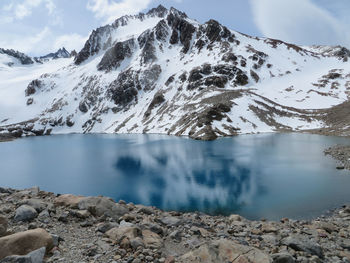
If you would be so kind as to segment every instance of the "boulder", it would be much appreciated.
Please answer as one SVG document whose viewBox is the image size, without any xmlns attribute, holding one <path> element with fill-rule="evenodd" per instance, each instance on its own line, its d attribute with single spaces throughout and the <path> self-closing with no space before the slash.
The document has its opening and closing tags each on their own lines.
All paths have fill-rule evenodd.
<svg viewBox="0 0 350 263">
<path fill-rule="evenodd" d="M 14 219 L 16 222 L 21 221 L 25 222 L 26 221 L 30 221 L 37 217 L 38 213 L 37 212 L 33 207 L 27 205 L 23 205 L 18 208 L 17 208 Z"/>
<path fill-rule="evenodd" d="M 303 251 L 309 254 L 318 256 L 318 257 L 322 258 L 323 256 L 323 252 L 321 246 L 311 239 L 308 238 L 300 235 L 294 235 L 286 238 L 282 240 L 282 244 L 287 246 L 295 250 L 296 251 Z"/>
<path fill-rule="evenodd" d="M 4 236 L 5 234 L 6 236 L 7 231 L 8 223 L 7 219 L 4 217 L 0 216 L 0 237 Z"/>
<path fill-rule="evenodd" d="M 271 261 L 270 257 L 261 251 L 255 248 L 238 244 L 230 240 L 222 239 L 221 240 L 213 241 L 209 243 L 205 244 L 194 250 L 187 253 L 180 258 L 179 262 L 188 263 L 192 262 L 197 263 L 211 263 L 234 262 L 264 263 L 270 263 Z"/>
<path fill-rule="evenodd" d="M 87 197 L 83 199 L 78 203 L 78 208 L 81 210 L 88 210 L 92 215 L 100 217 L 101 216 L 108 216 L 112 218 L 117 219 L 122 216 L 128 212 L 128 209 L 121 205 L 116 203 L 111 199 L 106 197 Z"/>
<path fill-rule="evenodd" d="M 125 238 L 125 237 L 129 239 L 130 240 L 134 239 L 138 237 L 142 237 L 142 233 L 140 229 L 136 227 L 119 227 L 117 228 L 113 228 L 107 231 L 106 234 L 109 238 L 115 241 L 119 242 Z"/>
<path fill-rule="evenodd" d="M 55 199 L 54 204 L 57 206 L 64 206 L 72 208 L 78 208 L 78 203 L 86 197 L 81 196 L 77 196 L 69 194 L 63 194 L 65 195 L 61 195 Z"/>
<path fill-rule="evenodd" d="M 47 231 L 43 229 L 37 228 L 37 229 L 25 231 L 26 232 L 21 232 L 11 235 L 0 238 L 0 260 L 8 256 L 17 255 L 26 255 L 31 252 L 44 247 L 46 248 L 46 252 L 50 251 L 53 247 L 53 240 L 51 236 Z"/>
<path fill-rule="evenodd" d="M 143 230 L 142 233 L 144 245 L 148 248 L 154 249 L 162 247 L 163 243 L 162 238 L 157 234 L 149 230 Z"/>
<path fill-rule="evenodd" d="M 23 200 L 23 204 L 25 204 L 32 207 L 39 213 L 46 209 L 47 205 L 48 204 L 39 199 L 29 199 L 24 201 Z"/>
<path fill-rule="evenodd" d="M 27 255 L 23 256 L 9 256 L 0 261 L 0 263 L 42 263 L 45 255 L 46 248 L 44 247 L 41 248 L 36 250 L 32 252 Z"/>
</svg>

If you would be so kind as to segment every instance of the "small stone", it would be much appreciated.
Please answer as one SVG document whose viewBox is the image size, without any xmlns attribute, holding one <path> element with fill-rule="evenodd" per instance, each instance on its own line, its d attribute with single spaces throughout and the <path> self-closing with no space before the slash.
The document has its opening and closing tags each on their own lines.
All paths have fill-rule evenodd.
<svg viewBox="0 0 350 263">
<path fill-rule="evenodd" d="M 271 256 L 273 260 L 273 263 L 295 263 L 295 259 L 289 254 L 285 253 L 277 253 L 279 254 L 274 254 Z"/>
<path fill-rule="evenodd" d="M 68 222 L 69 212 L 66 211 L 64 212 L 58 217 L 58 221 L 65 223 L 66 223 Z"/>
<path fill-rule="evenodd" d="M 105 223 L 102 223 L 98 225 L 97 230 L 98 231 L 102 233 L 106 233 L 108 231 L 113 228 L 117 228 L 120 226 L 116 223 L 109 222 Z"/>
<path fill-rule="evenodd" d="M 181 224 L 182 220 L 176 217 L 165 217 L 158 220 L 163 224 L 169 226 L 177 226 Z"/>
</svg>

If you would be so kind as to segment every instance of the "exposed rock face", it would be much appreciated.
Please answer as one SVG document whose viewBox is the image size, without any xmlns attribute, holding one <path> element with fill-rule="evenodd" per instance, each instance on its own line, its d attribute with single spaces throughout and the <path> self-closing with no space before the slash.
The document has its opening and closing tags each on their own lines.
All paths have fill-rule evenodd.
<svg viewBox="0 0 350 263">
<path fill-rule="evenodd" d="M 37 90 L 41 88 L 42 84 L 42 82 L 41 81 L 36 79 L 36 80 L 31 81 L 25 91 L 25 95 L 28 96 L 30 96 L 36 93 Z"/>
<path fill-rule="evenodd" d="M 77 55 L 75 59 L 75 64 L 78 65 L 85 61 L 86 60 L 91 56 L 95 55 L 96 54 L 101 50 L 105 50 L 110 47 L 111 44 L 108 40 L 108 42 L 104 44 L 102 43 L 102 39 L 109 36 L 111 32 L 112 28 L 112 26 L 108 25 L 107 26 L 101 27 L 93 31 L 85 44 L 83 48 Z"/>
<path fill-rule="evenodd" d="M 30 230 L 23 232 L 18 233 L 0 238 L 0 260 L 8 256 L 15 255 L 26 255 L 31 252 L 40 248 L 45 247 L 47 252 L 53 248 L 53 241 L 51 236 L 43 229 Z"/>
<path fill-rule="evenodd" d="M 19 60 L 21 64 L 26 65 L 33 64 L 34 62 L 31 58 L 23 53 L 16 51 L 12 49 L 6 49 L 0 48 L 0 54 L 6 54 L 15 58 Z"/>
<path fill-rule="evenodd" d="M 136 102 L 137 98 L 138 90 L 142 88 L 137 77 L 137 73 L 136 73 L 131 70 L 127 70 L 119 74 L 117 79 L 110 84 L 109 89 L 109 93 L 112 99 L 116 105 L 123 107 L 127 106 L 130 103 L 135 100 Z"/>
<path fill-rule="evenodd" d="M 171 11 L 167 18 L 168 25 L 172 28 L 172 34 L 170 38 L 170 44 L 177 44 L 179 41 L 183 46 L 182 53 L 186 53 L 189 51 L 192 38 L 194 33 L 196 29 L 195 28 L 192 24 L 185 20 L 187 16 L 183 13 L 176 12 L 174 9 L 172 13 Z"/>
<path fill-rule="evenodd" d="M 149 117 L 153 109 L 157 107 L 163 103 L 164 101 L 165 103 L 165 99 L 162 93 L 156 93 L 147 110 L 145 113 L 144 117 Z"/>
<path fill-rule="evenodd" d="M 143 34 L 139 36 L 138 41 L 139 45 L 142 50 L 141 57 L 141 63 L 144 64 L 150 63 L 156 61 L 157 58 L 155 52 L 156 54 L 156 50 L 154 46 L 155 37 L 153 31 L 148 30 L 143 33 Z"/>
<path fill-rule="evenodd" d="M 155 84 L 159 77 L 162 71 L 161 66 L 157 64 L 154 64 L 148 69 L 143 72 L 140 76 L 139 81 L 140 79 L 140 84 L 146 92 L 147 91 L 154 89 Z"/>
<path fill-rule="evenodd" d="M 110 70 L 118 68 L 121 64 L 124 59 L 131 57 L 133 49 L 135 48 L 135 43 L 134 39 L 132 39 L 122 42 L 118 42 L 111 48 L 107 50 L 101 61 L 98 65 L 98 70 L 103 70 L 110 71 Z"/>
</svg>

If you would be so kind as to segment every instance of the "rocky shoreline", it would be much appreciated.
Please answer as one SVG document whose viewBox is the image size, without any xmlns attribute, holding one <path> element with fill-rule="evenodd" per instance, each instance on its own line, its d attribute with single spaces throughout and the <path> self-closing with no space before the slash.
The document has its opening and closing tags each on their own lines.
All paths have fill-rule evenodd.
<svg viewBox="0 0 350 263">
<path fill-rule="evenodd" d="M 339 165 L 338 163 L 337 169 L 346 169 L 350 170 L 350 145 L 336 145 L 326 149 L 324 152 L 326 155 L 330 155 L 333 158 L 338 161 Z"/>
<path fill-rule="evenodd" d="M 250 221 L 238 215 L 224 216 L 211 216 L 200 213 L 165 212 L 153 207 L 148 207 L 120 201 L 117 203 L 106 197 L 86 197 L 70 195 L 57 195 L 35 188 L 19 190 L 0 188 L 0 240 L 0 262 L 42 262 L 45 254 L 44 262 L 111 262 L 116 263 L 161 262 L 203 262 L 268 263 L 319 262 L 342 263 L 350 262 L 350 206 L 345 206 L 334 211 L 329 215 L 310 220 L 301 221 L 284 218 L 280 222 L 258 221 Z"/>
<path fill-rule="evenodd" d="M 0 134 L 0 142 L 4 142 L 11 141 L 17 138 L 17 137 L 12 136 L 11 134 Z"/>
</svg>

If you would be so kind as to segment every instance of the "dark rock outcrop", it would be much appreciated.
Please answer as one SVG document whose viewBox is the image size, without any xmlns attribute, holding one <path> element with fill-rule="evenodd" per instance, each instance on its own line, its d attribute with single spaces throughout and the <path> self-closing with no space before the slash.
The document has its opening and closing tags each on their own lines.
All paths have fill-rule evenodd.
<svg viewBox="0 0 350 263">
<path fill-rule="evenodd" d="M 153 31 L 149 30 L 148 30 L 143 33 L 143 34 L 139 36 L 138 41 L 140 48 L 142 48 L 141 59 L 141 63 L 145 64 L 149 63 L 154 62 L 157 58 L 155 54 L 156 50 L 154 46 L 155 36 Z"/>
<path fill-rule="evenodd" d="M 175 12 L 170 12 L 170 13 L 167 18 L 168 25 L 172 28 L 172 34 L 170 38 L 170 44 L 177 44 L 180 40 L 180 43 L 184 46 L 182 50 L 183 53 L 187 53 L 189 51 L 191 42 L 193 35 L 196 30 L 196 29 L 192 24 L 185 20 L 187 16 L 183 13 Z"/>
<path fill-rule="evenodd" d="M 6 49 L 0 48 L 0 54 L 5 54 L 15 58 L 19 60 L 21 64 L 26 65 L 33 64 L 34 62 L 31 57 L 30 57 L 25 54 L 18 51 L 16 51 L 12 49 Z"/>
<path fill-rule="evenodd" d="M 153 109 L 157 107 L 163 103 L 165 102 L 165 100 L 164 96 L 161 92 L 157 92 L 152 100 L 152 101 L 147 109 L 147 110 L 144 115 L 145 118 L 149 117 Z"/>
<path fill-rule="evenodd" d="M 40 89 L 42 85 L 42 81 L 41 81 L 37 79 L 32 81 L 31 81 L 27 87 L 25 91 L 25 95 L 28 96 L 35 94 L 37 89 Z"/>
<path fill-rule="evenodd" d="M 108 37 L 106 36 L 110 36 L 113 27 L 110 25 L 106 25 L 108 26 L 101 27 L 97 29 L 92 32 L 89 38 L 86 42 L 83 48 L 77 55 L 75 59 L 75 65 L 79 65 L 86 60 L 91 56 L 98 54 L 101 50 L 105 50 L 110 47 L 111 43 L 107 42 L 108 43 L 102 43 L 102 40 L 105 36 L 108 40 Z"/>
<path fill-rule="evenodd" d="M 135 43 L 134 39 L 129 39 L 129 40 L 122 42 L 117 42 L 112 48 L 108 49 L 100 62 L 97 66 L 98 70 L 104 70 L 109 71 L 113 69 L 118 68 L 123 60 L 132 56 L 133 49 L 135 48 Z"/>
<path fill-rule="evenodd" d="M 112 99 L 116 105 L 123 107 L 127 105 L 133 101 L 138 99 L 137 98 L 138 90 L 142 88 L 141 87 L 139 81 L 133 77 L 135 73 L 130 69 L 128 70 L 123 72 L 119 74 L 117 79 L 110 84 L 108 91 Z"/>
</svg>

